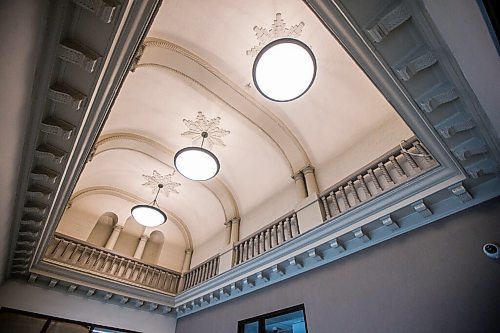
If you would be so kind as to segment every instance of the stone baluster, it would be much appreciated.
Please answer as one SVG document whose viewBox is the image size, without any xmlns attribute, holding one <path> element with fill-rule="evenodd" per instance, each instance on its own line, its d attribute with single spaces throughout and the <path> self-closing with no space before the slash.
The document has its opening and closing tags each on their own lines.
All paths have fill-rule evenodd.
<svg viewBox="0 0 500 333">
<path fill-rule="evenodd" d="M 125 264 L 124 269 L 121 275 L 121 276 L 126 278 L 127 277 L 128 269 L 129 271 L 129 266 L 131 262 L 132 261 L 128 260 L 126 262 L 126 266 Z"/>
<path fill-rule="evenodd" d="M 411 155 L 411 154 L 407 153 L 409 152 L 405 150 L 401 150 L 401 152 L 406 160 L 407 162 L 413 170 L 419 171 L 421 170 L 420 168 L 415 161 Z"/>
<path fill-rule="evenodd" d="M 190 272 L 186 274 L 185 274 L 184 278 L 185 276 L 184 288 L 182 288 L 179 290 L 186 289 L 187 289 L 191 287 L 191 281 L 192 273 Z M 165 288 L 167 288 L 166 286 Z"/>
<path fill-rule="evenodd" d="M 428 153 L 419 141 L 415 141 L 413 144 L 413 145 L 419 154 L 423 156 L 424 160 L 427 162 L 431 162 L 432 160 L 431 156 Z"/>
<path fill-rule="evenodd" d="M 99 261 L 100 260 L 102 255 L 103 255 L 103 252 L 101 251 L 97 251 L 97 256 L 93 264 L 92 263 L 92 268 L 97 269 Z"/>
<path fill-rule="evenodd" d="M 239 262 L 237 263 L 242 263 L 244 259 L 244 243 L 240 243 L 239 246 Z"/>
<path fill-rule="evenodd" d="M 108 274 L 112 274 L 113 272 L 113 270 L 115 266 L 115 264 L 117 257 L 118 256 L 114 255 L 109 267 L 108 266 L 107 272 Z"/>
<path fill-rule="evenodd" d="M 260 233 L 261 245 L 261 253 L 262 253 L 266 252 L 267 248 L 266 250 L 266 232 L 265 230 Z"/>
<path fill-rule="evenodd" d="M 331 214 L 329 206 L 327 200 L 327 196 L 325 195 L 326 196 L 322 196 L 321 199 L 325 213 L 325 219 L 327 220 L 331 218 L 332 217 Z"/>
<path fill-rule="evenodd" d="M 397 174 L 400 179 L 403 179 L 407 177 L 404 171 L 401 166 L 397 160 L 394 156 L 390 156 L 389 159 L 389 160 L 393 166 Z"/>
<path fill-rule="evenodd" d="M 66 253 L 67 250 L 71 244 L 72 243 L 68 241 L 67 243 L 66 241 L 66 246 L 64 247 L 62 252 L 60 256 L 61 260 L 62 258 L 63 260 Z"/>
<path fill-rule="evenodd" d="M 285 242 L 284 235 L 283 225 L 283 221 L 279 221 L 277 224 L 278 240 L 278 244 L 281 244 Z"/>
<path fill-rule="evenodd" d="M 350 188 L 354 198 L 355 204 L 356 205 L 358 205 L 361 201 L 359 196 L 357 192 L 357 190 L 353 182 L 350 180 L 349 182 L 348 180 L 348 185 Z"/>
<path fill-rule="evenodd" d="M 256 256 L 260 255 L 260 233 L 259 233 L 254 236 L 253 235 L 254 243 L 254 256 Z"/>
<path fill-rule="evenodd" d="M 163 287 L 162 289 L 166 291 L 170 290 L 171 276 L 171 275 L 167 273 L 165 277 L 164 284 L 163 282 Z M 186 289 L 189 288 L 189 281 L 188 276 L 186 276 L 185 285 L 186 285 Z M 180 289 L 182 290 L 181 287 Z"/>
<path fill-rule="evenodd" d="M 272 247 L 272 229 L 269 228 L 265 230 L 266 234 L 267 248 L 267 250 L 270 250 Z"/>
<path fill-rule="evenodd" d="M 249 253 L 249 246 L 248 241 L 247 239 L 244 243 L 244 261 L 248 260 L 249 258 L 248 251 Z"/>
<path fill-rule="evenodd" d="M 288 239 L 292 239 L 293 238 L 292 227 L 292 222 L 290 217 L 287 217 L 286 219 L 288 230 L 288 235 L 289 235 Z"/>
<path fill-rule="evenodd" d="M 135 276 L 135 281 L 138 282 L 139 282 L 144 266 L 141 264 L 140 263 L 139 268 L 136 278 Z M 118 267 L 119 263 L 117 263 L 117 269 L 118 271 Z M 116 274 L 116 271 L 115 272 Z"/>
<path fill-rule="evenodd" d="M 136 272 L 137 264 L 136 262 L 133 262 L 133 264 L 131 268 L 130 269 L 130 273 L 128 277 L 129 280 L 134 280 Z M 113 261 L 114 263 L 114 258 Z"/>
<path fill-rule="evenodd" d="M 203 267 L 204 272 L 203 273 L 203 278 L 201 282 L 202 282 L 208 279 L 209 278 L 209 274 L 211 267 L 211 261 L 208 261 Z"/>
<path fill-rule="evenodd" d="M 216 260 L 216 264 L 214 269 L 213 276 L 217 275 L 219 270 L 220 261 L 220 257 L 218 256 Z"/>
<path fill-rule="evenodd" d="M 239 248 L 238 246 L 234 246 L 233 249 L 233 255 L 232 262 L 233 260 L 232 266 L 234 266 L 238 264 L 239 256 Z"/>
<path fill-rule="evenodd" d="M 381 171 L 382 174 L 384 178 L 388 184 L 394 184 L 394 182 L 389 173 L 387 169 L 386 168 L 385 164 L 381 162 L 382 163 L 378 163 L 378 167 Z"/>
<path fill-rule="evenodd" d="M 71 262 L 74 256 L 78 251 L 80 247 L 80 245 L 78 244 L 76 244 L 73 249 L 73 250 L 70 255 L 68 259 Z"/>
<path fill-rule="evenodd" d="M 341 185 L 338 189 L 340 192 L 342 200 L 343 199 L 345 210 L 349 210 L 351 207 L 351 205 L 347 197 L 347 195 L 344 187 L 342 186 Z"/>
<path fill-rule="evenodd" d="M 196 285 L 198 282 L 199 274 L 199 270 L 195 269 L 193 272 L 193 277 L 192 286 Z"/>
<path fill-rule="evenodd" d="M 270 240 L 270 248 L 272 248 L 276 246 L 275 227 L 276 228 L 274 224 L 273 226 L 271 226 L 269 230 Z"/>
<path fill-rule="evenodd" d="M 248 240 L 249 248 L 249 259 L 250 259 L 254 257 L 254 242 L 253 237 Z"/>
<path fill-rule="evenodd" d="M 372 195 L 370 192 L 366 183 L 363 175 L 358 175 L 357 178 L 360 184 L 361 188 L 363 191 L 365 198 L 368 199 L 372 197 Z"/>
<path fill-rule="evenodd" d="M 300 233 L 300 229 L 298 221 L 297 215 L 298 214 L 294 213 L 291 220 L 292 220 L 295 227 L 295 236 L 298 236 Z"/>
<path fill-rule="evenodd" d="M 81 261 L 84 257 L 88 248 L 87 247 L 83 247 L 83 248 L 77 260 L 76 261 L 77 264 L 81 263 Z"/>
<path fill-rule="evenodd" d="M 372 169 L 368 169 L 368 171 L 367 171 L 377 192 L 379 193 L 383 191 L 383 190 L 379 182 L 377 177 Z"/>
<path fill-rule="evenodd" d="M 89 265 L 89 264 L 91 260 L 95 250 L 93 249 L 92 248 L 87 259 L 84 265 L 86 266 Z"/>
</svg>

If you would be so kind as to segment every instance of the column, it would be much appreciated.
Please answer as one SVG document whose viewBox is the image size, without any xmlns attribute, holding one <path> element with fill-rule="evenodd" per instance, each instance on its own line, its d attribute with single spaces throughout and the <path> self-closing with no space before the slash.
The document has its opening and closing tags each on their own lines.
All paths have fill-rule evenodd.
<svg viewBox="0 0 500 333">
<path fill-rule="evenodd" d="M 319 191 L 314 172 L 314 168 L 312 166 L 308 166 L 302 170 L 303 174 L 304 174 L 307 191 L 308 195 L 312 195 L 318 193 Z"/>
<path fill-rule="evenodd" d="M 146 235 L 142 235 L 140 238 L 140 239 L 133 257 L 137 259 L 142 259 L 143 251 L 144 253 L 145 246 L 149 238 L 150 237 Z"/>
<path fill-rule="evenodd" d="M 120 233 L 123 228 L 123 226 L 121 225 L 115 225 L 113 230 L 105 245 L 105 248 L 111 250 L 113 250 L 114 246 L 115 246 L 118 239 Z"/>
<path fill-rule="evenodd" d="M 187 249 L 186 251 L 185 249 L 185 254 L 181 273 L 181 277 L 178 284 L 177 292 L 180 293 L 184 288 L 186 276 L 185 274 L 189 271 L 191 263 L 192 253 L 192 249 Z"/>
<path fill-rule="evenodd" d="M 226 244 L 230 244 L 231 240 L 231 227 L 232 223 L 231 220 L 228 220 L 228 221 L 224 223 L 225 229 L 225 238 Z"/>
<path fill-rule="evenodd" d="M 189 271 L 191 263 L 192 253 L 193 252 L 191 249 L 187 249 L 186 251 L 185 249 L 185 253 L 182 270 L 183 273 Z"/>
<path fill-rule="evenodd" d="M 292 179 L 294 179 L 296 186 L 298 200 L 300 201 L 305 198 L 307 197 L 306 185 L 305 184 L 304 179 L 304 175 L 300 171 L 293 176 L 292 175 Z"/>
<path fill-rule="evenodd" d="M 230 220 L 231 222 L 231 232 L 230 243 L 231 245 L 237 243 L 239 240 L 239 227 L 240 219 L 238 218 L 234 218 Z"/>
</svg>

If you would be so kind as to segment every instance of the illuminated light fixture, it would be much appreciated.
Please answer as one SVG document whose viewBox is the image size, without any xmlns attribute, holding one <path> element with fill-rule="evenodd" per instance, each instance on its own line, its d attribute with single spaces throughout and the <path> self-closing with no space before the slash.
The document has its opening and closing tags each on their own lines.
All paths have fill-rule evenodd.
<svg viewBox="0 0 500 333">
<path fill-rule="evenodd" d="M 296 39 L 292 38 L 282 38 L 273 41 L 268 44 L 258 53 L 254 62 L 252 74 L 254 83 L 259 92 L 268 99 L 279 102 L 285 102 L 294 100 L 298 98 L 308 91 L 315 79 L 317 67 L 314 55 L 308 46 Z"/>
<path fill-rule="evenodd" d="M 201 134 L 202 140 L 201 147 L 186 147 L 177 152 L 174 157 L 174 164 L 177 171 L 187 178 L 196 181 L 203 181 L 208 180 L 214 177 L 218 174 L 220 167 L 220 163 L 215 155 L 203 147 L 204 140 L 208 137 L 208 133 L 204 131 Z"/>
<path fill-rule="evenodd" d="M 131 213 L 135 220 L 140 224 L 146 227 L 156 227 L 163 224 L 167 221 L 167 217 L 165 213 L 160 209 L 156 201 L 159 193 L 162 188 L 163 188 L 163 184 L 158 184 L 158 190 L 154 199 L 153 202 L 147 205 L 136 205 L 131 209 Z"/>
</svg>

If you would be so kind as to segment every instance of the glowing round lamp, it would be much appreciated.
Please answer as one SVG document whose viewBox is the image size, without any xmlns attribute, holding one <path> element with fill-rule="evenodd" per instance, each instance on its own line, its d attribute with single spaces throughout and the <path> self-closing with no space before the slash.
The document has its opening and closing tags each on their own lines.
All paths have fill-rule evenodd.
<svg viewBox="0 0 500 333">
<path fill-rule="evenodd" d="M 253 79 L 256 87 L 262 95 L 271 100 L 279 102 L 284 102 L 291 101 L 300 97 L 310 88 L 315 78 L 317 69 L 315 57 L 309 47 L 300 41 L 292 38 L 283 38 L 274 41 L 265 46 L 258 54 L 253 65 Z"/>
<path fill-rule="evenodd" d="M 216 176 L 220 168 L 220 164 L 216 156 L 208 150 L 201 147 L 186 147 L 177 152 L 174 158 L 174 164 L 178 172 L 190 180 L 200 181 L 208 180 Z"/>
<path fill-rule="evenodd" d="M 159 208 L 156 201 L 158 194 L 163 186 L 162 184 L 158 184 L 158 191 L 154 200 L 151 204 L 147 205 L 136 205 L 131 209 L 131 213 L 135 220 L 140 224 L 146 227 L 155 227 L 161 225 L 167 221 L 167 217 L 165 213 Z"/>
</svg>

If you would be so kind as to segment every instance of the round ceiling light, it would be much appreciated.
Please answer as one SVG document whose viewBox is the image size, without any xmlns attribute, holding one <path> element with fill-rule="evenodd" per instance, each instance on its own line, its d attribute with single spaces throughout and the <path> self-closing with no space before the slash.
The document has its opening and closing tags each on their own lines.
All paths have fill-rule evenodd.
<svg viewBox="0 0 500 333">
<path fill-rule="evenodd" d="M 178 172 L 190 180 L 200 181 L 208 180 L 216 176 L 220 168 L 220 164 L 216 156 L 208 150 L 201 147 L 186 147 L 176 153 L 174 159 L 174 164 Z"/>
<path fill-rule="evenodd" d="M 315 78 L 317 69 L 315 57 L 310 48 L 301 41 L 291 38 L 283 38 L 274 41 L 265 46 L 258 54 L 253 65 L 253 77 L 254 83 L 259 92 L 267 98 L 274 101 L 281 102 L 291 101 L 303 95 L 311 86 Z"/>
<path fill-rule="evenodd" d="M 151 205 L 138 205 L 133 207 L 131 211 L 132 215 L 137 222 L 142 225 L 148 227 L 155 227 L 160 225 L 166 222 L 167 218 L 166 214 L 158 208 Z"/>
<path fill-rule="evenodd" d="M 158 184 L 158 190 L 154 199 L 152 203 L 148 205 L 136 205 L 131 209 L 131 213 L 135 220 L 140 224 L 146 227 L 155 227 L 161 225 L 167 221 L 167 217 L 165 213 L 158 207 L 156 200 L 160 191 L 163 187 L 163 184 Z"/>
</svg>

